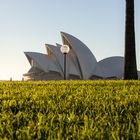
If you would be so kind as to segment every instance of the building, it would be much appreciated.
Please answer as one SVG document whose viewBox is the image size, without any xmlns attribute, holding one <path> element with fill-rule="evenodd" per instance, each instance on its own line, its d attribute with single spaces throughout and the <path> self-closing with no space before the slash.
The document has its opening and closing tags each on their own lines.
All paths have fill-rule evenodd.
<svg viewBox="0 0 140 140">
<path fill-rule="evenodd" d="M 98 62 L 93 54 L 85 44 L 78 39 L 71 35 L 67 33 L 61 32 L 61 35 L 63 44 L 67 45 L 70 47 L 70 51 L 67 55 L 67 68 L 66 75 L 67 79 L 122 79 L 123 73 L 123 65 L 124 61 L 123 57 L 116 56 L 112 57 L 106 58 Z M 23 74 L 24 78 L 24 80 L 59 80 L 63 79 L 64 65 L 64 59 L 63 55 L 60 50 L 61 45 L 60 44 L 56 44 L 56 46 L 48 44 L 45 44 L 46 49 L 47 53 L 45 54 L 33 52 L 25 52 L 25 54 L 31 66 L 30 70 L 25 74 Z M 138 72 L 139 76 L 140 78 L 140 72 Z"/>
</svg>

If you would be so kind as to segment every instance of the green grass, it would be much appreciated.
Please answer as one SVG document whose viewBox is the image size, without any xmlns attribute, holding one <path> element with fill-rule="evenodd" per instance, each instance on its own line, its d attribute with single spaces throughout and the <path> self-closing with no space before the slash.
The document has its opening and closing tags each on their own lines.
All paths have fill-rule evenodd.
<svg viewBox="0 0 140 140">
<path fill-rule="evenodd" d="M 0 139 L 44 139 L 52 140 L 56 139 L 60 140 L 71 139 L 75 140 L 102 139 L 122 140 L 133 139 L 140 139 L 140 81 L 102 81 L 65 81 L 35 82 L 0 82 Z"/>
</svg>

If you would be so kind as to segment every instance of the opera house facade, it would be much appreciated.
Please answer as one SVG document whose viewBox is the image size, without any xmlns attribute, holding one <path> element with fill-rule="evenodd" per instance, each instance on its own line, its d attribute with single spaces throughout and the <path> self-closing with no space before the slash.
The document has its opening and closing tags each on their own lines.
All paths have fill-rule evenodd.
<svg viewBox="0 0 140 140">
<path fill-rule="evenodd" d="M 71 35 L 67 33 L 61 32 L 62 41 L 64 45 L 68 45 L 70 47 L 70 51 L 67 55 L 66 75 L 66 79 L 118 79 L 122 79 L 123 77 L 123 65 L 124 61 L 123 57 L 116 56 L 112 57 L 106 58 L 98 62 L 93 54 L 85 44 L 78 39 Z M 48 44 L 45 44 L 46 50 L 46 54 L 39 53 L 35 52 L 25 52 L 25 54 L 31 66 L 30 70 L 25 74 L 23 74 L 24 80 L 59 80 L 63 79 L 64 71 L 64 59 L 63 55 L 60 50 L 61 45 L 60 44 L 56 44 L 56 46 Z M 140 80 L 140 72 L 138 72 L 139 78 Z"/>
</svg>

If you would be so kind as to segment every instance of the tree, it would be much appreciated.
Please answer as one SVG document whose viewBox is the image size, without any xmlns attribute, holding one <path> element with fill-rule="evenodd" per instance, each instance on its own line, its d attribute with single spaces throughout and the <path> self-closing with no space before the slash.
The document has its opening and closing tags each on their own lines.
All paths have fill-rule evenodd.
<svg viewBox="0 0 140 140">
<path fill-rule="evenodd" d="M 125 81 L 127 78 L 128 80 L 131 79 L 138 79 L 137 68 L 136 59 L 135 42 L 135 35 L 134 18 L 134 0 L 126 0 L 126 13 L 125 30 L 125 48 L 124 65 L 124 77 Z"/>
</svg>

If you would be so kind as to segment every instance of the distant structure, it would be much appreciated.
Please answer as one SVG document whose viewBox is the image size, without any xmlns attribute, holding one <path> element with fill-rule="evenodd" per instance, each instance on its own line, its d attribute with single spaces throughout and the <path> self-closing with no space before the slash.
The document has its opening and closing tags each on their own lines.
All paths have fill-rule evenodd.
<svg viewBox="0 0 140 140">
<path fill-rule="evenodd" d="M 117 56 L 106 58 L 98 62 L 93 54 L 85 44 L 83 43 L 78 39 L 71 35 L 67 33 L 61 32 L 61 35 L 63 44 L 67 45 L 70 47 L 70 51 L 67 55 L 67 70 L 66 75 L 67 79 L 122 79 L 123 73 L 123 68 L 124 58 L 119 56 Z M 25 74 L 23 74 L 24 80 L 59 80 L 63 79 L 64 66 L 64 62 L 63 55 L 60 50 L 61 45 L 60 44 L 56 44 L 56 46 L 48 44 L 45 44 L 46 49 L 47 53 L 45 54 L 34 52 L 25 52 L 25 54 L 31 66 L 30 70 Z"/>
<path fill-rule="evenodd" d="M 12 77 L 10 77 L 10 81 L 12 81 Z"/>
</svg>

